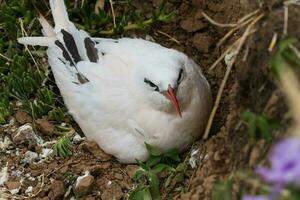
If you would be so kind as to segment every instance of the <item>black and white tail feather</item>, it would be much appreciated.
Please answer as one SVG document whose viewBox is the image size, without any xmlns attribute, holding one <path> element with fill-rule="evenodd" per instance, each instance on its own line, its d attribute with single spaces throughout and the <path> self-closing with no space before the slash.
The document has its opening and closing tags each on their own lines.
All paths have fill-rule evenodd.
<svg viewBox="0 0 300 200">
<path fill-rule="evenodd" d="M 18 41 L 19 43 L 27 45 L 36 45 L 45 46 L 49 47 L 47 52 L 49 59 L 49 63 L 58 80 L 55 80 L 59 82 L 67 79 L 72 82 L 79 84 L 83 84 L 89 82 L 88 78 L 83 75 L 78 69 L 77 64 L 82 61 L 87 61 L 95 63 L 99 62 L 99 57 L 103 54 L 98 54 L 98 50 L 95 47 L 95 43 L 88 34 L 84 31 L 77 29 L 73 23 L 69 20 L 66 8 L 63 0 L 50 0 L 50 5 L 55 24 L 55 28 L 53 28 L 43 16 L 39 16 L 39 21 L 42 26 L 42 32 L 45 37 L 27 37 L 19 38 Z M 62 69 L 62 65 L 57 63 L 58 61 L 63 63 L 65 69 Z"/>
</svg>

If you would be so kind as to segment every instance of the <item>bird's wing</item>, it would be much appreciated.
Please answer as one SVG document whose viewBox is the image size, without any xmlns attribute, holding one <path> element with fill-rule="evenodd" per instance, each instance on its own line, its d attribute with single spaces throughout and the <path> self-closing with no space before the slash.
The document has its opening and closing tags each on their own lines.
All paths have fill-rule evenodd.
<svg viewBox="0 0 300 200">
<path fill-rule="evenodd" d="M 76 77 L 76 79 L 70 79 L 71 82 L 76 82 L 82 84 L 89 82 L 88 78 L 83 76 L 81 72 L 78 69 L 77 64 L 82 61 L 87 61 L 93 63 L 98 63 L 102 55 L 95 46 L 96 44 L 86 32 L 77 29 L 73 23 L 69 21 L 65 5 L 63 0 L 50 0 L 51 9 L 55 24 L 54 29 L 41 15 L 39 20 L 43 28 L 42 31 L 45 37 L 26 37 L 18 39 L 19 43 L 27 45 L 32 45 L 49 46 L 48 55 L 51 65 L 53 71 L 64 71 L 63 69 L 55 69 L 63 66 L 57 63 L 59 61 L 63 63 L 64 67 L 70 68 L 64 72 L 73 73 L 71 77 Z M 69 74 L 64 74 L 67 76 Z"/>
</svg>

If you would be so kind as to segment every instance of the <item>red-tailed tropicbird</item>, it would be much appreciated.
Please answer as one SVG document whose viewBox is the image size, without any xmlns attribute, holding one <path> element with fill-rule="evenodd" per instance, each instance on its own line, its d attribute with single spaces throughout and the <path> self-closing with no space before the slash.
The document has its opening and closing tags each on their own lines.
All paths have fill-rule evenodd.
<svg viewBox="0 0 300 200">
<path fill-rule="evenodd" d="M 96 141 L 104 151 L 115 156 L 120 162 L 127 163 L 135 162 L 137 160 L 144 161 L 149 157 L 145 146 L 145 142 L 158 147 L 163 151 L 167 151 L 176 148 L 183 150 L 203 133 L 211 108 L 211 93 L 209 84 L 203 75 L 199 66 L 184 54 L 173 49 L 166 48 L 156 43 L 137 38 L 133 39 L 129 38 L 114 39 L 92 38 L 85 31 L 77 29 L 68 17 L 65 5 L 63 0 L 50 0 L 51 9 L 55 24 L 55 29 L 42 17 L 38 18 L 41 24 L 44 37 L 29 37 L 19 38 L 19 44 L 47 46 L 48 59 L 58 87 L 69 111 L 81 128 L 88 139 Z"/>
</svg>

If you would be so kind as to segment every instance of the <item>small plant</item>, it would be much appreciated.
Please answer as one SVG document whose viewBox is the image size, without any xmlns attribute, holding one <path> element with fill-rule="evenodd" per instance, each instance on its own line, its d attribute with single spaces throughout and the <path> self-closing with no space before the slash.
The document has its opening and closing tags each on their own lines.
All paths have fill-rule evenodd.
<svg viewBox="0 0 300 200">
<path fill-rule="evenodd" d="M 273 74 L 278 78 L 278 77 L 282 71 L 286 69 L 286 67 L 294 68 L 300 68 L 300 63 L 299 50 L 297 50 L 296 46 L 299 46 L 299 41 L 295 38 L 287 38 L 285 39 L 280 41 L 279 48 L 275 55 L 273 57 L 271 61 L 272 69 Z"/>
<path fill-rule="evenodd" d="M 242 114 L 242 118 L 245 123 L 246 123 L 248 130 L 248 135 L 250 139 L 250 140 L 254 141 L 258 139 L 264 138 L 266 141 L 270 141 L 272 139 L 272 135 L 271 133 L 272 129 L 280 128 L 279 127 L 279 125 L 275 120 L 268 117 L 262 115 L 258 115 L 252 112 L 249 112 L 247 111 Z"/>
<path fill-rule="evenodd" d="M 48 114 L 49 111 L 54 107 L 55 99 L 55 95 L 53 91 L 47 88 L 42 88 L 42 89 L 38 91 L 36 98 L 33 100 L 27 100 L 23 102 L 23 107 L 25 111 L 26 111 L 34 117 L 37 118 L 41 117 L 44 115 Z"/>
<path fill-rule="evenodd" d="M 160 188 L 161 185 L 160 176 L 163 173 L 167 173 L 164 180 L 165 181 L 163 186 L 167 193 L 174 188 L 177 183 L 181 182 L 186 174 L 187 168 L 187 164 L 184 163 L 180 163 L 179 153 L 178 150 L 174 149 L 166 153 L 162 153 L 158 148 L 149 144 L 145 143 L 147 149 L 150 155 L 149 159 L 145 163 L 138 162 L 140 168 L 135 174 L 133 178 L 135 185 L 135 189 L 131 193 L 129 197 L 130 200 L 136 200 L 151 199 L 156 200 L 161 199 Z"/>
<path fill-rule="evenodd" d="M 70 148 L 72 144 L 70 140 L 69 136 L 65 135 L 58 139 L 58 140 L 53 146 L 54 154 L 60 157 L 65 158 L 66 158 L 72 155 L 72 153 L 70 149 Z"/>
</svg>

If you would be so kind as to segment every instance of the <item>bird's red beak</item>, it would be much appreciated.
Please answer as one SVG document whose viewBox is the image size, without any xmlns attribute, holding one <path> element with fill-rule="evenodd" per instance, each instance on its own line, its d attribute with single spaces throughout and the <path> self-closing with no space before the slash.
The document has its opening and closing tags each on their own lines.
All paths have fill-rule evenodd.
<svg viewBox="0 0 300 200">
<path fill-rule="evenodd" d="M 169 85 L 167 92 L 167 95 L 169 99 L 175 108 L 177 113 L 178 113 L 181 118 L 182 116 L 182 115 L 178 101 L 176 95 L 176 91 Z"/>
</svg>

